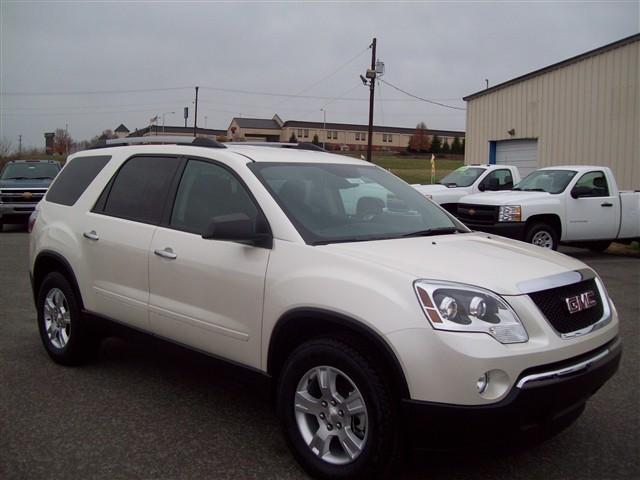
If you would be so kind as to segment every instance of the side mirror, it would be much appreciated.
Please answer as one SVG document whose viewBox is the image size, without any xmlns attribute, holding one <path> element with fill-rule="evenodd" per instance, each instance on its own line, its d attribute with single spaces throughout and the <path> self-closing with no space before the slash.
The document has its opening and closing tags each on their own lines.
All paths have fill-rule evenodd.
<svg viewBox="0 0 640 480">
<path fill-rule="evenodd" d="M 591 196 L 593 192 L 591 188 L 587 186 L 577 186 L 572 189 L 571 194 L 571 195 L 574 199 L 578 199 L 578 198 Z"/>
<path fill-rule="evenodd" d="M 484 182 L 481 182 L 478 186 L 478 190 L 482 192 L 484 192 L 486 190 L 486 186 Z"/>
<path fill-rule="evenodd" d="M 251 220 L 245 213 L 238 213 L 213 217 L 210 222 L 205 228 L 201 238 L 241 243 L 271 249 L 273 244 L 273 239 L 271 233 L 258 233 Z"/>
</svg>

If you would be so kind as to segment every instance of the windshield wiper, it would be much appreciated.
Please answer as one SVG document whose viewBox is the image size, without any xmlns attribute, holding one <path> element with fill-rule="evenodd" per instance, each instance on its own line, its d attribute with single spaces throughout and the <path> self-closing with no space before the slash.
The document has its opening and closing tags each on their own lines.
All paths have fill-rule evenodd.
<svg viewBox="0 0 640 480">
<path fill-rule="evenodd" d="M 541 192 L 545 192 L 547 191 L 541 188 L 530 188 L 528 189 L 523 189 L 524 191 Z"/>
<path fill-rule="evenodd" d="M 3 180 L 16 180 L 21 179 L 19 180 L 27 179 L 30 177 L 20 176 L 18 177 L 11 177 L 3 178 Z"/>
<path fill-rule="evenodd" d="M 55 177 L 47 176 L 42 176 L 38 177 L 31 177 L 30 179 L 36 180 L 43 179 L 52 179 Z"/>
<path fill-rule="evenodd" d="M 410 233 L 402 235 L 402 237 L 419 237 L 424 236 L 443 235 L 457 233 L 467 233 L 467 231 L 456 227 L 441 227 L 437 228 L 431 228 Z"/>
</svg>

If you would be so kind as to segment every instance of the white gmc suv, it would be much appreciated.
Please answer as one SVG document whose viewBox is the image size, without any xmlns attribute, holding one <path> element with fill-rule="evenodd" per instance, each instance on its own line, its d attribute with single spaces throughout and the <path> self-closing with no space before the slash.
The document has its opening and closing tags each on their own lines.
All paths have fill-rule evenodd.
<svg viewBox="0 0 640 480">
<path fill-rule="evenodd" d="M 576 259 L 520 242 L 469 231 L 462 223 L 392 174 L 366 162 L 323 152 L 223 144 L 197 139 L 192 144 L 117 146 L 77 153 L 70 158 L 31 220 L 30 267 L 40 335 L 51 359 L 67 366 L 86 361 L 109 324 L 129 327 L 239 365 L 271 381 L 284 434 L 295 457 L 309 473 L 319 478 L 370 478 L 390 475 L 404 445 L 472 447 L 525 430 L 554 431 L 571 423 L 583 411 L 586 400 L 616 372 L 621 354 L 617 313 L 598 274 Z"/>
</svg>

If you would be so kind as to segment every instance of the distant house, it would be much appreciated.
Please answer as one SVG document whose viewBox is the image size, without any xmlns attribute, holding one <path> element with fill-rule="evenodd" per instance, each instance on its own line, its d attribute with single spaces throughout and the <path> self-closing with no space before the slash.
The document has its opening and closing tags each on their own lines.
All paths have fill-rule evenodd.
<svg viewBox="0 0 640 480">
<path fill-rule="evenodd" d="M 311 142 L 316 134 L 320 143 L 324 143 L 326 148 L 330 150 L 346 149 L 353 150 L 365 150 L 368 143 L 368 125 L 359 124 L 331 123 L 290 120 L 283 122 L 277 114 L 271 119 L 247 118 L 239 117 L 233 118 L 227 131 L 227 137 L 233 141 L 251 141 L 288 142 L 293 135 L 300 142 Z M 401 151 L 406 149 L 416 128 L 380 126 L 373 126 L 373 150 Z M 431 138 L 436 135 L 444 142 L 451 144 L 456 136 L 461 142 L 465 136 L 465 131 L 436 130 L 428 129 L 427 133 Z"/>
<path fill-rule="evenodd" d="M 122 138 L 128 136 L 130 132 L 128 128 L 123 124 L 120 124 L 114 131 L 115 134 L 117 138 Z"/>
</svg>

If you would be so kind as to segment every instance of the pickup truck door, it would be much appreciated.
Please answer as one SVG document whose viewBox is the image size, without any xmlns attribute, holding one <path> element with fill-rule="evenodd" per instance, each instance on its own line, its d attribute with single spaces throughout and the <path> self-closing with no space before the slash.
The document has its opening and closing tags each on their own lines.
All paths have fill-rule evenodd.
<svg viewBox="0 0 640 480">
<path fill-rule="evenodd" d="M 563 240 L 571 241 L 578 240 L 607 240 L 616 238 L 619 226 L 620 216 L 620 201 L 618 196 L 611 195 L 611 189 L 604 171 L 591 171 L 583 174 L 575 183 L 570 193 L 566 195 L 567 203 L 567 228 L 566 235 L 563 235 Z M 581 189 L 583 193 L 577 198 L 573 198 Z"/>
<path fill-rule="evenodd" d="M 158 335 L 213 354 L 250 366 L 259 367 L 264 284 L 270 249 L 233 242 L 202 238 L 202 233 L 212 217 L 242 212 L 255 221 L 259 213 L 259 209 L 241 181 L 223 165 L 211 161 L 189 159 L 176 191 L 173 207 L 156 231 L 149 250 L 150 322 L 152 331 Z"/>
</svg>

